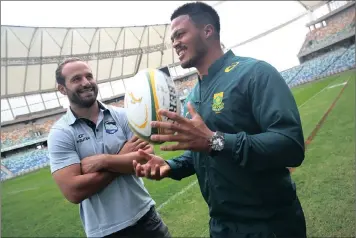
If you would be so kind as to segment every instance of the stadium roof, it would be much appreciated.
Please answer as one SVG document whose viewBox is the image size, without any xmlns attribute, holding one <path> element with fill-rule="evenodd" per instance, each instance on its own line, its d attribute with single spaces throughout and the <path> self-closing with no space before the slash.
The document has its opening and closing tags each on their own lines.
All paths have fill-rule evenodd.
<svg viewBox="0 0 356 238">
<path fill-rule="evenodd" d="M 89 63 L 99 83 L 114 81 L 119 79 L 132 77 L 138 70 L 150 67 L 157 68 L 169 65 L 179 61 L 173 52 L 170 41 L 170 29 L 168 24 L 157 25 L 128 27 L 106 28 L 72 28 L 1 26 L 1 98 L 5 98 L 43 92 L 56 91 L 55 70 L 58 64 L 65 58 L 74 56 L 80 57 Z"/>
<path fill-rule="evenodd" d="M 297 1 L 307 10 L 308 10 L 312 11 L 321 6 L 327 3 L 329 1 L 325 1 L 325 0 L 323 1 Z"/>
</svg>

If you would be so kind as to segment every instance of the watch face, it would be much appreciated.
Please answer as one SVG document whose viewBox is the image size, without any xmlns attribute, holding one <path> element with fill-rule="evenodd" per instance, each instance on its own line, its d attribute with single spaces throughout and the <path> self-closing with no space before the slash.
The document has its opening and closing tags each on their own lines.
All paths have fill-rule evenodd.
<svg viewBox="0 0 356 238">
<path fill-rule="evenodd" d="M 219 151 L 223 149 L 224 147 L 224 137 L 221 135 L 217 135 L 213 140 L 213 142 L 212 149 L 215 150 Z"/>
</svg>

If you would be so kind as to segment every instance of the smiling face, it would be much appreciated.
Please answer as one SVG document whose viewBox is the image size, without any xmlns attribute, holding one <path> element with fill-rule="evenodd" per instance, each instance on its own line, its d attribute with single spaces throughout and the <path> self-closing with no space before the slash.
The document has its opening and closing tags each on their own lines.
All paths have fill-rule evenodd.
<svg viewBox="0 0 356 238">
<path fill-rule="evenodd" d="M 171 39 L 173 44 L 173 48 L 175 49 L 181 63 L 181 68 L 188 68 L 195 67 L 199 64 L 201 60 L 207 53 L 208 49 L 208 45 L 206 40 L 204 36 L 204 29 L 200 29 L 193 23 L 188 15 L 182 15 L 172 20 L 171 25 Z"/>
<path fill-rule="evenodd" d="M 62 70 L 62 74 L 65 79 L 65 85 L 58 84 L 58 88 L 61 93 L 67 96 L 70 103 L 82 108 L 88 108 L 92 106 L 96 102 L 98 91 L 98 87 L 93 77 L 91 70 L 88 65 L 84 62 L 80 61 L 76 61 L 65 64 Z"/>
</svg>

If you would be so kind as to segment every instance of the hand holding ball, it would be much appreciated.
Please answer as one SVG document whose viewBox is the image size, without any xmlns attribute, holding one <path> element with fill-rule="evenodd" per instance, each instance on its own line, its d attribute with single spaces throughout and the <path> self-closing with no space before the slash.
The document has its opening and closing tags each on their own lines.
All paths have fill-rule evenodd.
<svg viewBox="0 0 356 238">
<path fill-rule="evenodd" d="M 163 109 L 180 114 L 181 106 L 177 90 L 172 79 L 163 72 L 157 69 L 144 69 L 146 70 L 139 71 L 132 79 L 131 87 L 126 88 L 124 106 L 126 110 L 129 126 L 135 135 L 142 139 L 151 143 L 157 143 L 150 140 L 150 136 L 154 134 L 166 134 L 170 132 L 151 127 L 151 122 L 156 121 L 167 122 L 168 118 L 158 114 L 159 109 Z"/>
</svg>

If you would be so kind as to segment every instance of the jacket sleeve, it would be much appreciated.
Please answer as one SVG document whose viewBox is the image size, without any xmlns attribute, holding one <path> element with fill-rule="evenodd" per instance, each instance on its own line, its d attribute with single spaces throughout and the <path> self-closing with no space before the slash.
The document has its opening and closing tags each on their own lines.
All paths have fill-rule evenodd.
<svg viewBox="0 0 356 238">
<path fill-rule="evenodd" d="M 225 145 L 224 152 L 231 153 L 233 158 L 242 166 L 254 170 L 259 170 L 274 169 L 300 166 L 304 159 L 304 139 L 299 112 L 294 98 L 289 88 L 280 74 L 277 70 L 266 62 L 260 61 L 256 65 L 248 83 L 247 96 L 253 116 L 260 128 L 261 133 L 252 135 L 245 132 L 240 132 L 236 134 L 225 134 Z"/>
<path fill-rule="evenodd" d="M 186 177 L 188 177 L 196 173 L 195 172 L 193 161 L 192 152 L 190 151 L 185 151 L 183 155 L 180 156 L 166 161 L 171 168 L 170 172 L 169 177 L 175 180 L 180 180 Z"/>
</svg>

